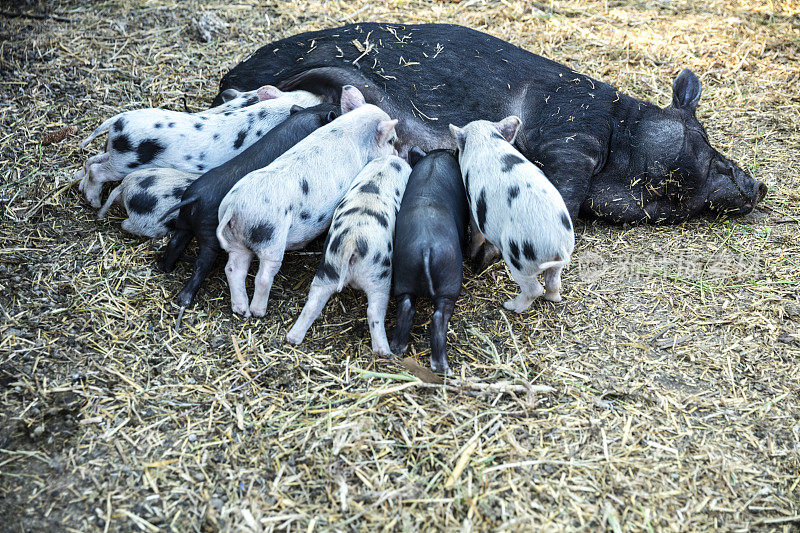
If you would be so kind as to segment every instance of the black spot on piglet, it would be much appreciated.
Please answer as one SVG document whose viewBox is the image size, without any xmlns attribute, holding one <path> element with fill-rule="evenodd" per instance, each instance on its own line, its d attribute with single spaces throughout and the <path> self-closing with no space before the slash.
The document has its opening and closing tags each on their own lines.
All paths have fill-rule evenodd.
<svg viewBox="0 0 800 533">
<path fill-rule="evenodd" d="M 390 164 L 395 171 L 400 172 L 402 168 L 402 167 L 398 161 L 394 160 L 392 160 Z"/>
<path fill-rule="evenodd" d="M 370 181 L 360 187 L 360 191 L 364 193 L 380 194 L 380 191 L 378 187 L 375 183 Z"/>
<path fill-rule="evenodd" d="M 128 135 L 119 135 L 113 139 L 111 144 L 112 150 L 123 153 L 128 152 L 134 150 L 130 142 Z"/>
<path fill-rule="evenodd" d="M 487 215 L 487 207 L 486 194 L 485 189 L 482 189 L 477 201 L 476 207 L 477 221 L 481 233 L 485 234 L 485 227 Z"/>
<path fill-rule="evenodd" d="M 148 139 L 141 142 L 137 148 L 138 162 L 141 164 L 149 163 L 162 152 L 165 150 L 165 146 L 156 139 Z"/>
<path fill-rule="evenodd" d="M 156 176 L 154 175 L 149 175 L 139 181 L 139 186 L 144 189 L 148 189 L 149 188 L 154 184 Z"/>
<path fill-rule="evenodd" d="M 509 153 L 503 155 L 501 159 L 503 165 L 502 172 L 509 172 L 515 165 L 519 164 L 524 163 L 525 160 L 515 154 Z"/>
<path fill-rule="evenodd" d="M 514 199 L 519 195 L 520 191 L 520 190 L 519 186 L 515 185 L 508 188 L 508 193 L 507 202 L 509 207 L 510 207 Z"/>
<path fill-rule="evenodd" d="M 252 243 L 264 243 L 270 241 L 274 232 L 275 228 L 272 224 L 266 222 L 251 228 L 249 234 L 250 239 Z"/>
<path fill-rule="evenodd" d="M 194 124 L 195 129 L 200 130 L 203 128 L 203 124 L 199 122 Z"/>
<path fill-rule="evenodd" d="M 333 281 L 338 281 L 339 277 L 338 273 L 333 265 L 331 265 L 326 259 L 321 262 L 316 275 L 319 278 L 327 278 Z"/>
<path fill-rule="evenodd" d="M 533 246 L 529 241 L 524 241 L 522 251 L 525 258 L 530 261 L 534 261 L 536 259 L 536 255 Z"/>
<path fill-rule="evenodd" d="M 131 197 L 128 202 L 128 210 L 140 215 L 148 214 L 152 212 L 158 201 L 157 197 L 147 192 L 139 192 Z"/>
<path fill-rule="evenodd" d="M 564 227 L 569 231 L 571 231 L 572 227 L 570 218 L 568 214 L 562 212 L 561 217 L 561 222 Z"/>
<path fill-rule="evenodd" d="M 171 194 L 173 198 L 177 199 L 181 199 L 185 190 L 185 188 L 179 187 L 174 187 Z"/>
<path fill-rule="evenodd" d="M 309 185 L 307 180 L 303 179 L 301 182 L 301 186 L 303 195 L 308 195 L 309 191 Z"/>
<path fill-rule="evenodd" d="M 247 130 L 240 130 L 237 135 L 237 137 L 233 145 L 233 148 L 238 150 L 243 145 L 244 141 L 247 136 L 248 132 Z"/>
<path fill-rule="evenodd" d="M 358 238 L 356 244 L 357 253 L 362 257 L 365 257 L 368 251 L 368 245 L 367 241 L 363 238 Z"/>
<path fill-rule="evenodd" d="M 124 118 L 122 117 L 121 117 L 113 123 L 113 130 L 118 132 L 123 130 L 126 122 Z"/>
</svg>

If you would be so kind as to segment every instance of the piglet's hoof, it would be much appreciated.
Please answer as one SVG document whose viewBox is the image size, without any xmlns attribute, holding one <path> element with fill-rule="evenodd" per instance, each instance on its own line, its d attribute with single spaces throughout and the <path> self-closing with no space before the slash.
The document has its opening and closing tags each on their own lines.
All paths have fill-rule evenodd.
<svg viewBox="0 0 800 533">
<path fill-rule="evenodd" d="M 503 305 L 505 309 L 521 314 L 528 310 L 533 302 L 520 301 L 519 297 L 511 300 L 506 301 Z"/>
<path fill-rule="evenodd" d="M 249 307 L 245 306 L 232 305 L 232 311 L 236 314 L 240 315 L 246 318 L 250 317 L 251 315 Z"/>
<path fill-rule="evenodd" d="M 286 341 L 290 344 L 294 345 L 298 345 L 304 340 L 304 335 L 300 333 L 290 329 L 286 336 Z"/>
<path fill-rule="evenodd" d="M 440 361 L 431 360 L 431 367 L 434 372 L 441 374 L 448 375 L 452 375 L 452 372 L 447 362 L 448 361 L 444 361 L 438 362 Z"/>
<path fill-rule="evenodd" d="M 561 295 L 557 292 L 553 293 L 545 293 L 543 297 L 546 300 L 554 303 L 558 303 L 562 301 L 562 299 Z"/>
<path fill-rule="evenodd" d="M 373 346 L 373 350 L 374 354 L 385 357 L 389 357 L 393 356 L 389 348 L 388 344 L 384 345 L 378 346 Z"/>
</svg>

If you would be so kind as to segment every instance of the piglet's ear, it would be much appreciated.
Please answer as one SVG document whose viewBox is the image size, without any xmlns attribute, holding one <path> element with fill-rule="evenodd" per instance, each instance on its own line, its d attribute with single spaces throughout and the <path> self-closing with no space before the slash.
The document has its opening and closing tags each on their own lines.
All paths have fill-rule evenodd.
<svg viewBox="0 0 800 533">
<path fill-rule="evenodd" d="M 521 119 L 516 116 L 512 115 L 494 124 L 499 132 L 509 143 L 513 143 L 521 125 Z"/>
<path fill-rule="evenodd" d="M 466 135 L 463 129 L 456 126 L 450 123 L 449 127 L 451 134 L 456 142 L 457 147 L 460 151 L 464 149 Z"/>
<path fill-rule="evenodd" d="M 262 87 L 257 90 L 257 94 L 260 100 L 265 100 L 274 99 L 279 97 L 284 93 L 275 87 L 270 85 L 267 85 Z"/>
<path fill-rule="evenodd" d="M 407 158 L 408 162 L 412 167 L 416 165 L 420 160 L 426 156 L 426 153 L 416 146 L 413 146 L 410 150 Z"/>
<path fill-rule="evenodd" d="M 690 69 L 683 69 L 673 83 L 673 98 L 672 105 L 674 108 L 683 109 L 694 113 L 698 104 L 701 94 L 701 83 L 695 74 Z"/>
<path fill-rule="evenodd" d="M 342 115 L 366 104 L 363 94 L 355 87 L 351 85 L 346 85 L 342 87 L 341 104 Z"/>
<path fill-rule="evenodd" d="M 377 128 L 376 140 L 379 145 L 383 144 L 389 140 L 392 136 L 394 129 L 398 122 L 395 118 L 394 120 L 384 121 L 379 122 Z"/>
<path fill-rule="evenodd" d="M 298 112 L 303 110 L 304 108 L 300 106 L 295 104 L 290 108 L 290 115 L 292 115 Z"/>
<path fill-rule="evenodd" d="M 222 92 L 220 96 L 223 102 L 227 102 L 239 96 L 241 94 L 237 89 L 229 88 Z"/>
</svg>

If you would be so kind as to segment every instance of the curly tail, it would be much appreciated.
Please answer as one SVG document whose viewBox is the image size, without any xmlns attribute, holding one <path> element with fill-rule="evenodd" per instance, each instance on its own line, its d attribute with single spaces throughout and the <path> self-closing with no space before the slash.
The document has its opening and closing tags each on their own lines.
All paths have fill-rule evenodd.
<svg viewBox="0 0 800 533">
<path fill-rule="evenodd" d="M 105 217 L 107 212 L 113 203 L 119 196 L 122 192 L 123 188 L 123 184 L 120 184 L 111 191 L 106 201 L 98 212 L 98 219 L 101 219 Z"/>
<path fill-rule="evenodd" d="M 540 264 L 539 267 L 542 271 L 555 267 L 564 267 L 569 264 L 571 259 L 570 254 L 566 252 L 563 248 L 562 251 L 557 254 L 555 259 L 552 261 Z"/>
<path fill-rule="evenodd" d="M 233 214 L 231 209 L 227 209 L 220 220 L 216 231 L 216 235 L 221 246 L 221 247 L 227 251 L 229 247 L 228 241 L 224 238 L 223 234 L 226 227 L 230 224 L 232 225 L 235 222 L 233 218 Z"/>
<path fill-rule="evenodd" d="M 430 263 L 431 249 L 427 247 L 423 252 L 422 258 L 423 260 L 423 269 L 430 293 L 430 295 L 432 298 L 435 294 L 433 282 L 430 269 Z"/>
<path fill-rule="evenodd" d="M 343 264 L 341 272 L 339 274 L 339 283 L 337 287 L 337 292 L 341 292 L 348 280 L 347 276 L 351 267 L 356 263 L 360 255 L 356 250 L 356 243 L 351 242 L 344 245 L 344 254 L 341 255 L 346 258 L 346 262 Z"/>
<path fill-rule="evenodd" d="M 110 128 L 112 124 L 122 113 L 121 113 L 106 120 L 85 139 L 79 143 L 80 148 L 84 148 L 97 136 Z"/>
<path fill-rule="evenodd" d="M 168 209 L 162 217 L 161 216 L 160 222 L 163 223 L 167 221 L 170 217 L 170 215 L 176 211 L 181 209 L 185 206 L 190 205 L 197 201 L 200 198 L 196 196 L 192 196 L 183 200 L 177 204 Z"/>
</svg>

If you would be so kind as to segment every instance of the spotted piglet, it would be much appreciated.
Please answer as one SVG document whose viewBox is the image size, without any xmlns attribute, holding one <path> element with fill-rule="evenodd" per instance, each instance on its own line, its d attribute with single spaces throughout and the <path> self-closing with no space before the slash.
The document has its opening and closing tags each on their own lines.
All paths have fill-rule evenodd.
<svg viewBox="0 0 800 533">
<path fill-rule="evenodd" d="M 372 350 L 381 355 L 389 355 L 390 351 L 384 327 L 384 321 L 390 292 L 392 275 L 392 246 L 396 215 L 411 169 L 403 159 L 393 155 L 374 160 L 362 169 L 334 213 L 321 264 L 312 282 L 308 299 L 297 321 L 288 333 L 286 339 L 291 344 L 299 344 L 333 293 L 340 292 L 346 284 L 361 289 L 366 293 L 368 302 L 367 316 L 372 342 Z"/>
<path fill-rule="evenodd" d="M 237 182 L 223 199 L 218 210 L 219 222 L 216 234 L 221 246 L 230 255 L 225 269 L 230 287 L 232 310 L 245 316 L 261 316 L 265 314 L 272 282 L 282 262 L 285 250 L 300 249 L 327 229 L 337 206 L 360 170 L 373 159 L 395 153 L 396 122 L 377 106 L 365 103 L 363 95 L 353 86 L 345 85 L 341 95 L 341 116 L 313 132 L 266 167 L 250 173 Z M 248 268 L 254 254 L 259 257 L 259 267 L 255 280 L 255 292 L 249 306 L 245 285 Z"/>
<path fill-rule="evenodd" d="M 160 167 L 200 173 L 224 163 L 248 147 L 288 117 L 293 105 L 308 106 L 318 104 L 322 97 L 303 91 L 283 92 L 271 86 L 265 86 L 256 91 L 260 101 L 252 105 L 237 108 L 227 107 L 223 110 L 216 108 L 195 114 L 158 109 L 142 109 L 124 112 L 108 119 L 79 145 L 84 147 L 101 133 L 108 131 L 107 151 L 89 158 L 84 169 L 78 172 L 74 178 L 81 178 L 79 188 L 93 207 L 100 207 L 101 188 L 104 182 L 119 180 L 134 170 Z M 238 102 L 241 96 L 236 96 L 233 101 Z M 230 101 L 221 105 L 233 106 Z"/>
<path fill-rule="evenodd" d="M 167 215 L 181 200 L 184 191 L 199 175 L 168 168 L 139 169 L 127 175 L 118 186 L 111 191 L 105 203 L 98 213 L 98 218 L 104 218 L 108 210 L 115 201 L 123 204 L 128 216 L 122 223 L 122 229 L 133 234 L 154 238 L 164 236 L 170 231 L 177 212 Z"/>
<path fill-rule="evenodd" d="M 450 130 L 457 144 L 462 175 L 472 217 L 473 248 L 480 245 L 483 238 L 499 249 L 521 291 L 517 297 L 504 303 L 504 308 L 520 313 L 528 309 L 534 300 L 544 292 L 545 299 L 556 302 L 560 301 L 561 271 L 569 263 L 574 246 L 574 235 L 570 217 L 560 194 L 538 167 L 524 158 L 512 145 L 521 124 L 519 117 L 510 116 L 497 123 L 481 120 L 469 123 L 463 129 L 450 124 Z M 537 278 L 544 271 L 545 291 Z"/>
</svg>

